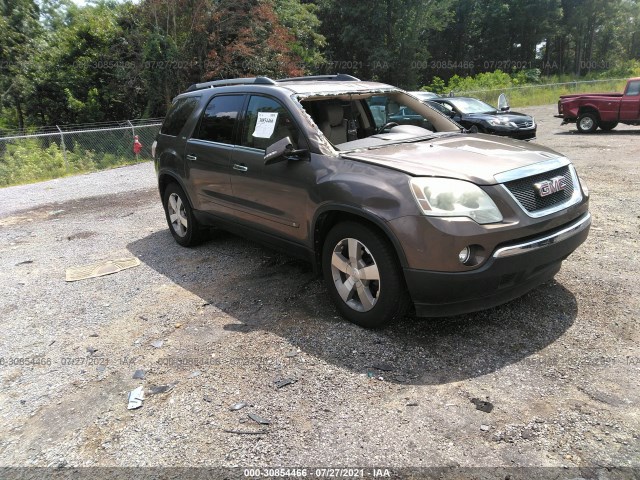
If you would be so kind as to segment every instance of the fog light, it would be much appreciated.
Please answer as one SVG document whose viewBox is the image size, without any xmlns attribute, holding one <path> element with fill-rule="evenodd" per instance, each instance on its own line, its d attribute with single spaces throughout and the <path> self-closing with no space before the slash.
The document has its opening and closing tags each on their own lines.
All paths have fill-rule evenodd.
<svg viewBox="0 0 640 480">
<path fill-rule="evenodd" d="M 469 261 L 471 255 L 471 251 L 469 247 L 464 247 L 459 253 L 459 259 L 460 263 L 465 264 Z"/>
</svg>

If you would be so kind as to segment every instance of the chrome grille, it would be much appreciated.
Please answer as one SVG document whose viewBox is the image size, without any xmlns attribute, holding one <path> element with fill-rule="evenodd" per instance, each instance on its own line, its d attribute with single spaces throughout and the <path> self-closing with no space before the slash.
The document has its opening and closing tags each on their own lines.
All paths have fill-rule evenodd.
<svg viewBox="0 0 640 480">
<path fill-rule="evenodd" d="M 519 179 L 504 183 L 504 185 L 527 212 L 535 212 L 541 210 L 545 210 L 570 201 L 573 195 L 575 187 L 569 166 L 563 166 L 563 167 L 543 173 Z M 565 189 L 543 197 L 538 196 L 535 191 L 534 184 L 540 182 L 551 179 L 558 176 L 563 176 L 565 180 Z"/>
<path fill-rule="evenodd" d="M 515 122 L 518 127 L 523 128 L 528 128 L 532 127 L 534 123 L 533 122 L 532 120 L 519 120 Z"/>
</svg>

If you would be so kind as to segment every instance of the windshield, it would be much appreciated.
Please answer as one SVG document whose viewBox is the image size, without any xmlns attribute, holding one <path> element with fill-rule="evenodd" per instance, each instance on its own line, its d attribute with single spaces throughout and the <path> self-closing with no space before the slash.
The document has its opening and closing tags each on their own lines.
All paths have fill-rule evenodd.
<svg viewBox="0 0 640 480">
<path fill-rule="evenodd" d="M 341 94 L 307 97 L 299 100 L 302 106 L 329 142 L 338 150 L 350 150 L 376 147 L 388 144 L 432 138 L 438 133 L 460 131 L 459 127 L 448 118 L 415 98 L 401 91 L 377 92 L 357 92 Z"/>
<path fill-rule="evenodd" d="M 472 98 L 449 98 L 448 100 L 456 109 L 462 113 L 466 114 L 477 113 L 496 113 L 496 108 L 486 103 L 476 99 Z"/>
</svg>

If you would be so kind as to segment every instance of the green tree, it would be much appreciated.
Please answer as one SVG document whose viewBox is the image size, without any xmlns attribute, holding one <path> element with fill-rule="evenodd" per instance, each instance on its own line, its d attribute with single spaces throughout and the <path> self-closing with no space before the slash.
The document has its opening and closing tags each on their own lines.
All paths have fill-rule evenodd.
<svg viewBox="0 0 640 480">
<path fill-rule="evenodd" d="M 301 3 L 300 0 L 275 0 L 274 6 L 275 12 L 283 26 L 290 32 L 294 39 L 289 46 L 294 54 L 300 58 L 306 71 L 312 73 L 320 68 L 326 62 L 322 52 L 326 45 L 326 40 L 320 32 L 321 23 L 317 15 L 318 11 L 318 7 L 314 4 L 308 3 Z"/>
<path fill-rule="evenodd" d="M 42 31 L 39 21 L 39 10 L 37 4 L 32 0 L 0 0 L 0 50 L 0 109 L 9 108 L 13 113 L 13 119 L 21 131 L 25 126 L 25 99 L 32 88 L 28 78 L 33 65 L 30 55 L 35 48 Z"/>
<path fill-rule="evenodd" d="M 420 66 L 425 64 L 430 57 L 430 34 L 441 30 L 447 25 L 450 15 L 449 8 L 452 1 L 412 0 L 372 0 L 366 3 L 354 0 L 321 0 L 319 14 L 322 21 L 322 32 L 328 40 L 328 69 L 345 73 L 352 73 L 358 76 L 385 81 L 409 88 L 415 88 L 420 81 Z"/>
</svg>

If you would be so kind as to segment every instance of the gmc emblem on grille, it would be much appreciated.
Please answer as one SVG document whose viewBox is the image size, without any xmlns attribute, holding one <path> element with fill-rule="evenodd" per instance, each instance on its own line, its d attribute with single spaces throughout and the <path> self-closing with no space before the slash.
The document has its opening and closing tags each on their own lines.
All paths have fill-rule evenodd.
<svg viewBox="0 0 640 480">
<path fill-rule="evenodd" d="M 540 182 L 534 184 L 534 188 L 536 193 L 539 197 L 545 197 L 552 194 L 565 189 L 566 187 L 566 180 L 564 176 L 558 176 L 551 179 Z"/>
</svg>

